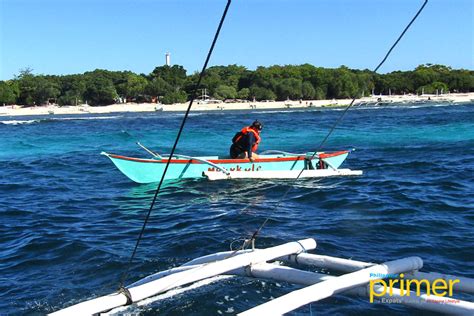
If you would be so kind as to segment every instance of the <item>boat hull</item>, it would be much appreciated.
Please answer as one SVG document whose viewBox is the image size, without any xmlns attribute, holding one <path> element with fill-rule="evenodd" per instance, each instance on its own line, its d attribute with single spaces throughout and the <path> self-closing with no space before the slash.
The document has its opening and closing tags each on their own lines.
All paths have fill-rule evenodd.
<svg viewBox="0 0 474 316">
<path fill-rule="evenodd" d="M 195 157 L 200 160 L 190 159 L 171 159 L 168 169 L 165 176 L 164 180 L 198 178 L 204 178 L 206 173 L 214 172 L 223 173 L 223 171 L 209 164 L 202 162 L 203 160 L 219 166 L 231 172 L 285 171 L 308 169 L 337 169 L 343 162 L 347 158 L 349 151 L 340 151 L 333 153 L 318 153 L 311 162 L 308 158 L 312 156 L 312 152 L 305 155 L 262 155 L 252 163 L 247 159 L 222 159 L 218 157 Z M 146 159 L 122 156 L 103 152 L 103 155 L 107 156 L 122 173 L 134 182 L 141 183 L 151 183 L 160 181 L 168 159 Z"/>
</svg>

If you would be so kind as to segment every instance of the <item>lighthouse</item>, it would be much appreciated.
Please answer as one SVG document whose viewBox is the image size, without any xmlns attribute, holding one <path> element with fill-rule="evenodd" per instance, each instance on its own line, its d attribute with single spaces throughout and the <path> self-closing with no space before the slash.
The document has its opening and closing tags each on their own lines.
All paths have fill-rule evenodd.
<svg viewBox="0 0 474 316">
<path fill-rule="evenodd" d="M 172 65 L 170 63 L 170 54 L 168 51 L 165 55 L 165 62 L 167 66 L 168 66 Z"/>
</svg>

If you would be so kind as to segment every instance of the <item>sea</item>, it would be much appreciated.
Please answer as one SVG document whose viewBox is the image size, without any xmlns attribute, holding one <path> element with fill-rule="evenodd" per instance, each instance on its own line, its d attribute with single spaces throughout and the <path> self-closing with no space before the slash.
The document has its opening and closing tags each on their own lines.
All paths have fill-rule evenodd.
<svg viewBox="0 0 474 316">
<path fill-rule="evenodd" d="M 370 262 L 383 262 L 417 255 L 425 262 L 422 270 L 474 278 L 474 104 L 406 104 L 382 107 L 358 106 L 344 112 L 344 108 L 314 108 L 306 110 L 261 111 L 257 109 L 237 111 L 191 112 L 175 152 L 187 155 L 227 155 L 232 137 L 236 132 L 256 119 L 264 123 L 260 149 L 294 152 L 352 150 L 342 167 L 363 171 L 363 176 L 317 179 L 285 180 L 240 180 L 211 182 L 204 180 L 169 181 L 163 186 L 128 273 L 126 285 L 155 272 L 178 266 L 196 257 L 236 248 L 268 218 L 256 241 L 256 247 L 261 248 L 307 238 L 316 238 L 317 246 L 313 253 Z M 85 300 L 116 291 L 121 277 L 125 271 L 157 186 L 153 184 L 136 184 L 120 173 L 101 151 L 129 156 L 149 158 L 149 154 L 137 146 L 136 141 L 159 153 L 169 153 L 184 113 L 157 112 L 153 113 L 122 113 L 74 116 L 0 117 L 0 315 L 43 315 Z M 211 281 L 199 287 L 178 289 L 172 295 L 161 295 L 139 306 L 135 305 L 119 311 L 119 315 L 233 315 L 302 287 L 283 282 L 237 277 Z M 341 294 L 296 310 L 290 315 L 424 315 L 420 310 L 392 303 L 370 303 L 368 298 L 352 297 Z M 324 139 L 335 125 L 333 131 L 323 144 Z"/>
</svg>

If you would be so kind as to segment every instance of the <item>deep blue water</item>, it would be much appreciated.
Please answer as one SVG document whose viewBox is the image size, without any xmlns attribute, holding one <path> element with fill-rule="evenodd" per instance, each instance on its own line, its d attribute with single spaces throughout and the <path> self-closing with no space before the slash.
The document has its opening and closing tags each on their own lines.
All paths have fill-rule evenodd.
<svg viewBox="0 0 474 316">
<path fill-rule="evenodd" d="M 317 253 L 365 261 L 380 262 L 416 255 L 424 259 L 424 270 L 474 277 L 474 105 L 451 106 L 363 108 L 352 108 L 325 145 L 324 150 L 356 149 L 345 162 L 344 167 L 364 170 L 362 177 L 291 181 L 236 181 L 222 182 L 188 181 L 170 184 L 165 187 L 155 208 L 131 271 L 128 283 L 155 272 L 181 264 L 193 258 L 215 252 L 228 250 L 232 241 L 254 231 L 267 217 L 271 218 L 256 243 L 259 248 L 313 236 L 318 242 Z M 139 141 L 161 153 L 169 152 L 183 113 L 152 113 L 70 117 L 45 117 L 0 118 L 0 314 L 43 314 L 85 299 L 114 291 L 131 252 L 154 192 L 155 185 L 138 185 L 125 178 L 106 157 L 99 155 L 101 151 L 144 157 L 149 155 L 134 144 Z M 257 118 L 265 123 L 261 150 L 276 149 L 297 152 L 315 150 L 341 112 L 335 108 L 309 111 L 281 112 L 215 112 L 191 114 L 177 152 L 192 155 L 226 154 L 232 137 L 237 130 Z M 129 309 L 129 313 L 179 315 L 186 314 L 203 315 L 234 314 L 288 292 L 296 286 L 236 278 L 216 283 L 141 307 Z M 312 305 L 312 312 L 321 315 L 346 314 L 419 314 L 417 310 L 397 305 L 373 305 L 365 299 L 337 296 Z M 277 209 L 273 208 L 290 185 L 295 187 Z M 311 310 L 306 306 L 295 314 L 308 314 Z"/>
</svg>

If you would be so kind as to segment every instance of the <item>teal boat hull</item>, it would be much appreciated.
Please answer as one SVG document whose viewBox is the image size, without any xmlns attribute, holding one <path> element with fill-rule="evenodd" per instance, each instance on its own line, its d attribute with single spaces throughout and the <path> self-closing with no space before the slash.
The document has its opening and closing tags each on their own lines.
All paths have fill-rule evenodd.
<svg viewBox="0 0 474 316">
<path fill-rule="evenodd" d="M 317 153 L 311 161 L 309 159 L 313 153 L 309 153 L 305 155 L 289 155 L 285 154 L 271 155 L 261 155 L 253 163 L 246 159 L 237 159 L 221 158 L 216 156 L 210 157 L 194 157 L 197 159 L 183 159 L 178 157 L 171 159 L 169 166 L 164 179 L 166 180 L 199 178 L 204 178 L 204 172 L 224 172 L 215 167 L 202 161 L 208 161 L 229 171 L 255 172 L 262 171 L 283 171 L 309 169 L 337 169 L 342 164 L 349 154 L 349 151 L 341 151 L 332 153 Z M 122 156 L 103 152 L 102 154 L 108 157 L 121 172 L 131 180 L 138 183 L 151 183 L 160 181 L 166 165 L 168 158 L 160 159 L 146 159 Z"/>
</svg>

